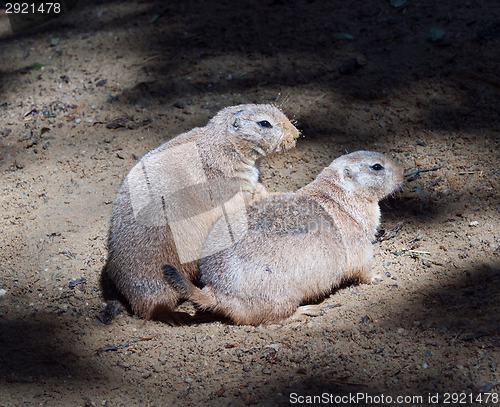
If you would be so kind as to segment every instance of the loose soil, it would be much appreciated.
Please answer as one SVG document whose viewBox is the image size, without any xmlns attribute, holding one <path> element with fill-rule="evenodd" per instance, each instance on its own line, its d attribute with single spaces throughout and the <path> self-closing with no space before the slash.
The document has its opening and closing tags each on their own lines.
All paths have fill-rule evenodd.
<svg viewBox="0 0 500 407">
<path fill-rule="evenodd" d="M 0 206 L 0 406 L 97 406 L 290 405 L 300 396 L 346 396 L 379 397 L 380 405 L 413 405 L 435 405 L 446 402 L 446 393 L 464 393 L 468 404 L 486 405 L 487 393 L 500 393 L 500 235 L 499 104 L 500 6 L 494 1 L 410 1 L 382 0 L 368 1 L 271 0 L 262 2 L 221 0 L 217 2 L 173 1 L 84 1 L 66 15 L 39 28 L 13 34 L 3 9 L 0 14 Z M 125 175 L 142 155 L 178 134 L 205 123 L 223 106 L 252 102 L 279 104 L 303 132 L 294 151 L 264 159 L 261 165 L 262 181 L 270 191 L 293 191 L 308 183 L 337 156 L 360 149 L 379 151 L 396 159 L 408 172 L 432 168 L 408 177 L 400 194 L 382 203 L 384 239 L 376 242 L 374 265 L 380 284 L 343 286 L 319 304 L 321 315 L 269 326 L 235 326 L 218 321 L 178 327 L 139 319 L 123 311 L 107 326 L 96 317 L 104 308 L 98 280 L 106 257 L 106 237 L 112 202 Z M 396 396 L 421 397 L 416 399 L 396 400 Z"/>
</svg>

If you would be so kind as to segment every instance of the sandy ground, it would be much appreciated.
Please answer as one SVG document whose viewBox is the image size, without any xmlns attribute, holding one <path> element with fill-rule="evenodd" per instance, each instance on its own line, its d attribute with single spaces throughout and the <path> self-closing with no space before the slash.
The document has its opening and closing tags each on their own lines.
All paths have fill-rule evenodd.
<svg viewBox="0 0 500 407">
<path fill-rule="evenodd" d="M 83 2 L 65 16 L 35 30 L 12 34 L 6 14 L 0 11 L 0 247 L 0 406 L 90 406 L 295 405 L 312 400 L 298 396 L 352 397 L 332 400 L 339 405 L 435 405 L 493 405 L 500 391 L 500 296 L 499 102 L 500 8 L 496 1 L 410 1 L 396 8 L 398 1 L 341 1 L 287 0 L 223 2 L 173 1 Z M 382 203 L 384 230 L 402 226 L 390 239 L 375 243 L 375 268 L 380 284 L 342 287 L 320 304 L 322 315 L 279 325 L 248 327 L 217 322 L 175 327 L 139 319 L 123 312 L 108 326 L 96 318 L 104 307 L 98 280 L 107 254 L 105 244 L 112 203 L 122 179 L 143 154 L 180 133 L 204 124 L 223 106 L 251 102 L 279 104 L 304 133 L 294 151 L 262 161 L 262 180 L 270 191 L 292 191 L 310 182 L 331 160 L 347 151 L 367 149 L 388 154 L 410 171 L 443 167 L 408 177 L 400 195 Z"/>
</svg>

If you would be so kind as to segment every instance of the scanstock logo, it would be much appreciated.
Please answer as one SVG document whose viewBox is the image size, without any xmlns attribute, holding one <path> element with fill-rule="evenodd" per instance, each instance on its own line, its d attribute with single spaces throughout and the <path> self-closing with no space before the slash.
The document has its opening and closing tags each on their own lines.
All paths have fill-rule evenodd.
<svg viewBox="0 0 500 407">
<path fill-rule="evenodd" d="M 170 227 L 181 263 L 187 263 L 218 252 L 230 246 L 241 239 L 248 229 L 244 196 L 237 179 L 220 178 L 209 179 L 205 173 L 197 145 L 193 143 L 186 143 L 144 156 L 128 175 L 127 179 L 133 213 L 138 224 L 148 227 Z M 209 232 L 211 241 L 205 242 Z"/>
</svg>

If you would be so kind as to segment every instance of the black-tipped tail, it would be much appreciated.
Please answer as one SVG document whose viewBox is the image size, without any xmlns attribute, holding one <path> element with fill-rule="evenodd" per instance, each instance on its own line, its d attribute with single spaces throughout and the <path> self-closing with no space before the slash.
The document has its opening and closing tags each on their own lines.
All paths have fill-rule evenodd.
<svg viewBox="0 0 500 407">
<path fill-rule="evenodd" d="M 170 285 L 182 296 L 196 304 L 201 308 L 207 310 L 212 309 L 216 306 L 217 302 L 212 290 L 210 288 L 206 287 L 202 290 L 194 285 L 193 283 L 180 273 L 178 269 L 166 263 L 162 268 L 165 278 Z"/>
<path fill-rule="evenodd" d="M 165 277 L 169 283 L 177 291 L 184 296 L 188 296 L 189 292 L 188 283 L 183 275 L 179 271 L 178 269 L 171 265 L 165 264 L 162 268 Z"/>
</svg>

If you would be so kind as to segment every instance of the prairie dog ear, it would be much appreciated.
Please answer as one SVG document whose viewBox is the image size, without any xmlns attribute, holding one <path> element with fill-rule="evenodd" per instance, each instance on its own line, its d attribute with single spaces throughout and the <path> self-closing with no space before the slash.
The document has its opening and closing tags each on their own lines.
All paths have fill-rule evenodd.
<svg viewBox="0 0 500 407">
<path fill-rule="evenodd" d="M 343 175 L 344 175 L 344 179 L 354 179 L 354 175 L 349 168 L 346 167 L 344 170 Z"/>
<path fill-rule="evenodd" d="M 234 131 L 238 131 L 240 127 L 240 119 L 237 117 L 236 116 L 232 124 L 232 127 Z"/>
<path fill-rule="evenodd" d="M 244 111 L 245 113 L 245 109 L 241 109 L 233 113 L 234 120 L 232 124 L 232 129 L 233 131 L 237 131 L 240 129 L 241 125 L 241 120 L 240 116 Z"/>
</svg>

